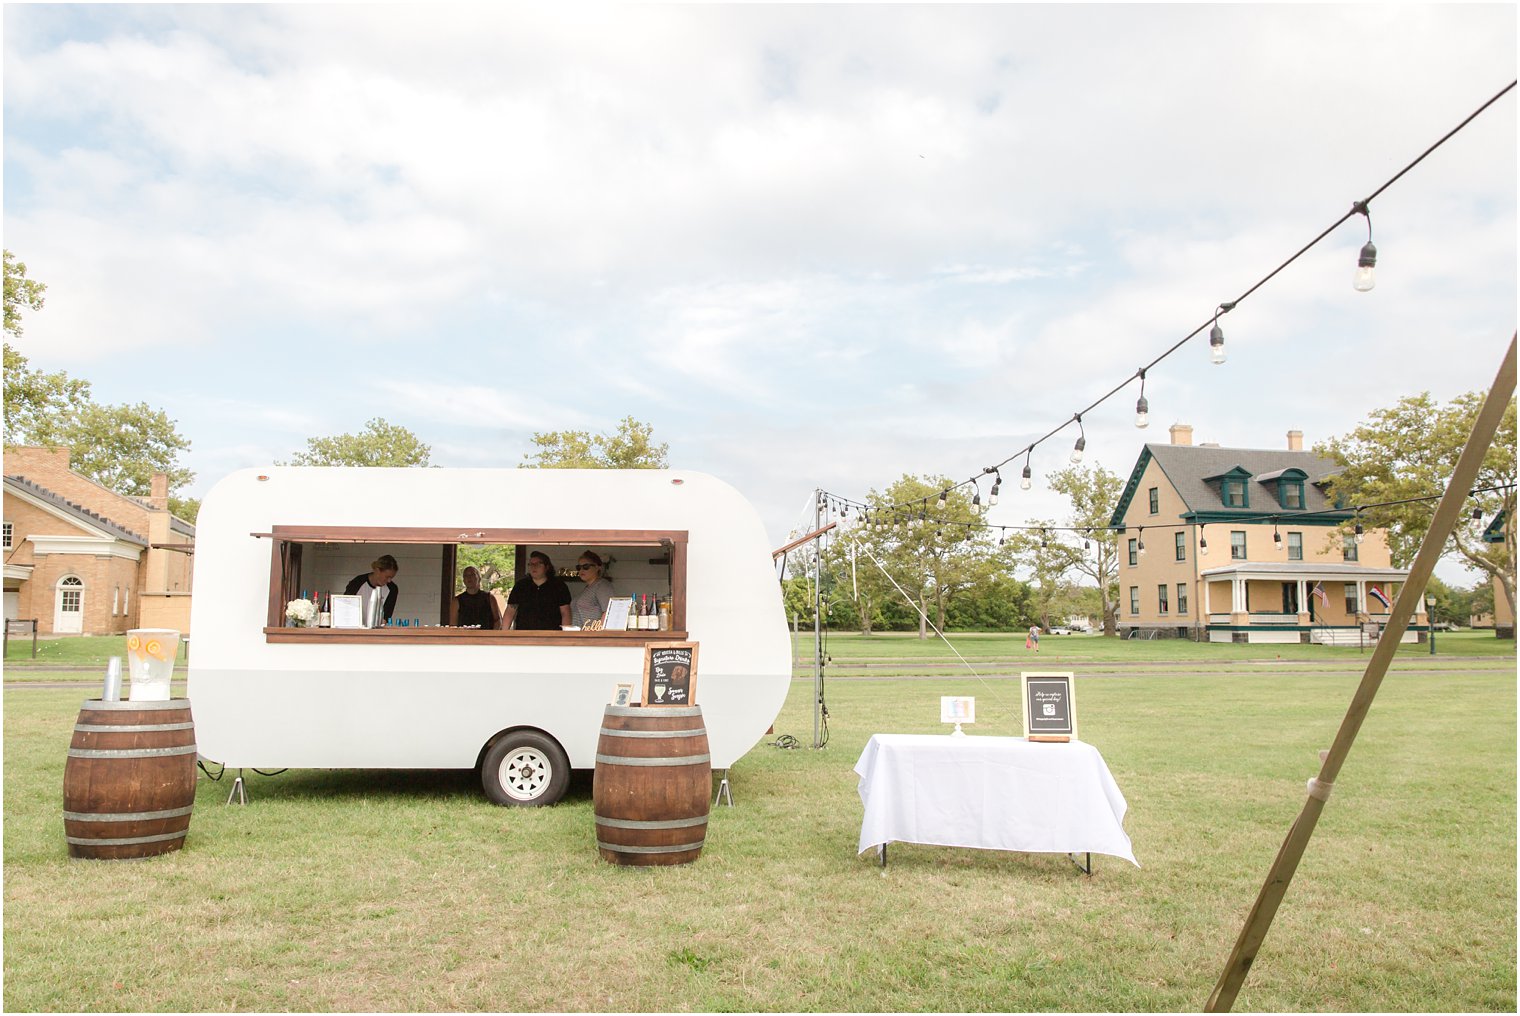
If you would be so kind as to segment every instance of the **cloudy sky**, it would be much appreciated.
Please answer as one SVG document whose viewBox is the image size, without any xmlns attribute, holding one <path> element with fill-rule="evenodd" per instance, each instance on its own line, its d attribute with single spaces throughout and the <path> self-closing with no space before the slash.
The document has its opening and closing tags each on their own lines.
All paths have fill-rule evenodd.
<svg viewBox="0 0 1520 1016">
<path fill-rule="evenodd" d="M 675 465 L 720 475 L 757 504 L 777 545 L 802 521 L 814 487 L 858 497 L 907 473 L 966 477 L 1013 454 L 1109 390 L 1255 283 L 1515 78 L 1514 5 L 836 7 L 708 6 L 5 6 L 4 13 L 4 241 L 49 290 L 18 346 L 37 366 L 90 379 L 100 401 L 161 405 L 193 442 L 194 496 L 231 470 L 291 456 L 312 436 L 356 431 L 376 415 L 417 432 L 441 466 L 516 466 L 537 430 L 611 430 L 627 414 L 651 423 Z M 1516 99 L 1513 91 L 1372 203 L 1379 284 L 1367 295 L 1350 286 L 1366 223 L 1350 221 L 1225 318 L 1229 363 L 1213 368 L 1200 336 L 1149 374 L 1150 430 L 1133 427 L 1133 388 L 1085 418 L 1090 458 L 1126 475 L 1143 443 L 1186 421 L 1200 442 L 1279 448 L 1292 428 L 1312 442 L 1354 427 L 1371 409 L 1427 388 L 1442 398 L 1489 385 L 1516 320 Z M 998 525 L 1061 514 L 1061 503 L 1038 486 L 992 510 Z M 1040 446 L 1035 477 L 1062 465 L 1074 432 Z"/>
</svg>

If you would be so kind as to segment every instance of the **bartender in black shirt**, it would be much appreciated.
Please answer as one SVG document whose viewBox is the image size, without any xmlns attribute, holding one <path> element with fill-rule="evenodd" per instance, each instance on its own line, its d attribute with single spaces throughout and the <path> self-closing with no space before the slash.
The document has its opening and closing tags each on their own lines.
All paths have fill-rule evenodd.
<svg viewBox="0 0 1520 1016">
<path fill-rule="evenodd" d="M 399 594 L 399 588 L 393 580 L 399 569 L 396 559 L 392 555 L 386 554 L 381 556 L 372 563 L 372 572 L 354 577 L 345 588 L 345 595 L 362 594 L 368 603 L 381 587 L 386 590 L 383 607 L 383 619 L 388 623 L 392 617 Z"/>
<path fill-rule="evenodd" d="M 544 553 L 535 551 L 529 555 L 526 577 L 515 584 L 509 596 L 502 622 L 502 629 L 514 628 L 521 630 L 557 630 L 571 623 L 571 595 L 565 583 L 555 575 L 551 560 Z"/>
</svg>

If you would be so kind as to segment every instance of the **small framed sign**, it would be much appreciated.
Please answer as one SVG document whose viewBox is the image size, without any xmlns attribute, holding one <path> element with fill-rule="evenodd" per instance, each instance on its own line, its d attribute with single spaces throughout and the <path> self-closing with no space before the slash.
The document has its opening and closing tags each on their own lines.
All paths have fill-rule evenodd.
<svg viewBox="0 0 1520 1016">
<path fill-rule="evenodd" d="M 363 619 L 363 597 L 359 595 L 346 595 L 336 594 L 331 596 L 331 620 L 333 629 L 356 629 L 365 627 Z"/>
<path fill-rule="evenodd" d="M 634 686 L 630 683 L 620 683 L 615 686 L 614 696 L 612 700 L 612 704 L 619 707 L 626 707 L 633 704 L 633 696 Z"/>
<path fill-rule="evenodd" d="M 1077 738 L 1073 672 L 1022 672 L 1021 676 L 1024 725 L 1026 740 L 1066 742 Z"/>
<path fill-rule="evenodd" d="M 673 706 L 690 706 L 695 704 L 695 694 L 699 644 L 694 642 L 647 643 L 645 650 L 642 689 L 642 704 L 646 707 Z"/>
<path fill-rule="evenodd" d="M 621 631 L 625 629 L 632 605 L 632 597 L 610 597 L 603 619 L 603 630 L 612 631 Z"/>
</svg>

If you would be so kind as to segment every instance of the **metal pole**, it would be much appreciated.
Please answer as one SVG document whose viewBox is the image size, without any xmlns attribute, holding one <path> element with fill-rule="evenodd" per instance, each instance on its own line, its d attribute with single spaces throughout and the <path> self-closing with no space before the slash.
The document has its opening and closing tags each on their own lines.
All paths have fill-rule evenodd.
<svg viewBox="0 0 1520 1016">
<path fill-rule="evenodd" d="M 814 658 L 814 688 L 813 705 L 814 735 L 812 748 L 821 748 L 821 714 L 823 690 L 823 656 L 821 636 L 821 556 L 822 546 L 820 538 L 814 544 Z M 814 531 L 820 530 L 822 523 L 822 490 L 815 490 L 815 510 Z"/>
<path fill-rule="evenodd" d="M 1436 600 L 1432 597 L 1426 597 L 1429 655 L 1433 656 L 1436 654 L 1435 639 L 1435 620 L 1433 614 Z"/>
<path fill-rule="evenodd" d="M 1325 753 L 1319 775 L 1308 782 L 1308 797 L 1273 863 L 1217 983 L 1206 1004 L 1205 1012 L 1229 1012 L 1287 891 L 1330 792 L 1410 620 L 1457 520 L 1516 387 L 1516 342 L 1513 336 L 1494 382 L 1485 399 L 1406 580 L 1392 608 L 1389 618 L 1329 751 Z"/>
</svg>

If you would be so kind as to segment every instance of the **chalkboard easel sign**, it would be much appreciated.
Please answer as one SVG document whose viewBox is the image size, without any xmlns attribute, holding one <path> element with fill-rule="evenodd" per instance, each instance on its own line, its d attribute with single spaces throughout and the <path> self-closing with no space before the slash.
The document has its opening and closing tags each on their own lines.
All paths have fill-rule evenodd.
<svg viewBox="0 0 1520 1016">
<path fill-rule="evenodd" d="M 695 705 L 695 694 L 699 644 L 695 642 L 646 643 L 642 687 L 643 696 L 642 705 L 648 707 Z"/>
<path fill-rule="evenodd" d="M 1021 672 L 1024 725 L 1027 741 L 1068 742 L 1077 738 L 1073 677 L 1073 672 Z"/>
</svg>

